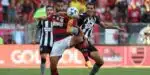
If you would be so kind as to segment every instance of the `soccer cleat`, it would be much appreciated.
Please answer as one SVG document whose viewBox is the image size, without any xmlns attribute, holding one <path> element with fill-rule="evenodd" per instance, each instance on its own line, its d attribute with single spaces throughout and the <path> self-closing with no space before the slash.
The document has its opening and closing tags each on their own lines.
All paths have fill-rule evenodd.
<svg viewBox="0 0 150 75">
<path fill-rule="evenodd" d="M 86 65 L 90 70 L 93 66 L 92 63 L 90 61 L 86 61 L 85 63 L 85 67 Z"/>
</svg>

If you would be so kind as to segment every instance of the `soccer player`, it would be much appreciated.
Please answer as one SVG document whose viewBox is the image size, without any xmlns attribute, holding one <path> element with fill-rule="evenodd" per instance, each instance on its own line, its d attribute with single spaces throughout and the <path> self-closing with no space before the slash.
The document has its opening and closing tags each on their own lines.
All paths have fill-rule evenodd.
<svg viewBox="0 0 150 75">
<path fill-rule="evenodd" d="M 63 9 L 64 3 L 63 1 L 57 1 L 56 4 L 56 15 L 55 15 L 49 19 L 53 21 L 53 28 L 54 42 L 51 53 L 50 54 L 51 71 L 51 75 L 58 75 L 57 65 L 59 60 L 63 53 L 65 49 L 70 48 L 70 46 L 72 46 L 83 41 L 83 36 L 81 37 L 76 35 L 79 35 L 79 29 L 81 28 L 75 27 L 75 26 L 71 28 L 73 30 L 71 31 L 68 29 L 66 28 L 69 28 L 68 25 L 69 20 L 70 22 L 69 18 L 66 13 L 66 10 Z"/>
<path fill-rule="evenodd" d="M 39 19 L 39 22 L 37 28 L 38 26 L 37 31 L 40 31 L 40 42 L 39 40 L 40 46 L 40 50 L 41 64 L 40 65 L 41 75 L 45 75 L 45 70 L 46 56 L 48 54 L 50 54 L 52 48 L 53 42 L 53 29 L 52 22 L 47 19 L 47 17 L 43 17 Z M 47 6 L 46 8 L 47 16 L 49 16 L 49 17 L 53 14 L 54 10 L 54 8 L 50 6 Z"/>
<path fill-rule="evenodd" d="M 94 46 L 92 42 L 91 43 L 92 38 L 91 38 L 94 25 L 97 24 L 103 27 L 105 27 L 103 22 L 100 22 L 99 16 L 98 18 L 95 14 L 95 4 L 91 3 L 88 3 L 87 6 L 87 12 L 81 15 L 78 21 L 78 24 L 81 28 L 85 36 L 85 40 L 89 41 L 88 42 L 88 47 L 84 48 L 82 48 L 78 47 L 82 45 L 78 44 L 80 45 L 75 47 L 80 50 L 81 50 L 81 53 L 82 51 L 84 55 L 87 51 L 89 57 L 93 59 L 95 59 L 93 60 L 97 63 L 95 63 L 92 70 L 89 75 L 94 75 L 98 72 L 99 68 L 103 65 L 104 62 L 103 61 L 100 57 L 97 50 Z"/>
</svg>

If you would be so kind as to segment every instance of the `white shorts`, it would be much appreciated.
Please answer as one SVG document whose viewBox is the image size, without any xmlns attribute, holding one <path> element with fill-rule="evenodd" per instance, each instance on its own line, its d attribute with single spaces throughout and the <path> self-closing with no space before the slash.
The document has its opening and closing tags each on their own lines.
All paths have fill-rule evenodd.
<svg viewBox="0 0 150 75">
<path fill-rule="evenodd" d="M 50 52 L 50 56 L 61 56 L 65 50 L 66 49 L 70 47 L 70 43 L 72 36 L 69 36 L 61 40 L 54 42 L 51 53 Z"/>
</svg>

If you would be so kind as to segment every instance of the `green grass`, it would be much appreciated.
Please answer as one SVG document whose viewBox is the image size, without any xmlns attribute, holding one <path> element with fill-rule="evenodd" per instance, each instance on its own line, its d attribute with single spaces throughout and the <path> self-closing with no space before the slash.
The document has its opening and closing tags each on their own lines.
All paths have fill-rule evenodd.
<svg viewBox="0 0 150 75">
<path fill-rule="evenodd" d="M 101 71 L 96 74 L 98 75 L 150 75 L 150 68 L 138 69 L 140 68 L 112 68 L 110 69 L 101 69 Z M 0 69 L 0 75 L 40 75 L 39 69 Z M 89 75 L 87 74 L 91 71 L 88 69 L 59 69 L 59 71 L 60 75 Z M 49 72 L 48 68 L 46 71 L 46 75 L 50 75 Z"/>
</svg>

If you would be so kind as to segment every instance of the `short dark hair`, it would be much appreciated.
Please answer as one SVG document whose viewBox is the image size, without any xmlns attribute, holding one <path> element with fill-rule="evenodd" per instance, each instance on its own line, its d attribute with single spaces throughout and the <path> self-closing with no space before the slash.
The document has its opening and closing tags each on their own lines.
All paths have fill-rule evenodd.
<svg viewBox="0 0 150 75">
<path fill-rule="evenodd" d="M 49 8 L 53 8 L 55 7 L 49 5 L 45 7 L 48 9 Z"/>
<path fill-rule="evenodd" d="M 56 0 L 56 4 L 57 2 L 61 2 L 64 3 L 64 1 L 62 0 Z"/>
<path fill-rule="evenodd" d="M 95 3 L 92 3 L 90 2 L 86 4 L 86 6 L 91 5 L 95 6 L 93 7 L 96 8 L 96 7 Z"/>
</svg>

